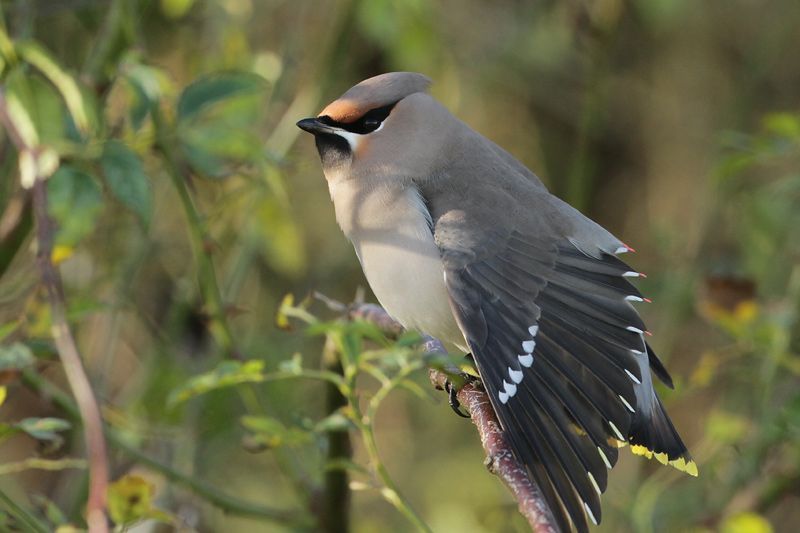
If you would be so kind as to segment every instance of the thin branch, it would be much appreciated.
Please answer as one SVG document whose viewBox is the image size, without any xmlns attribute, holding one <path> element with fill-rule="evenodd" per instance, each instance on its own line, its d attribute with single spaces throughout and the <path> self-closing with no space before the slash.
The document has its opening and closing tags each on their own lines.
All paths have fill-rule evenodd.
<svg viewBox="0 0 800 533">
<path fill-rule="evenodd" d="M 53 338 L 69 384 L 78 407 L 83 424 L 89 467 L 89 490 L 86 512 L 89 531 L 103 533 L 108 531 L 107 519 L 105 514 L 108 473 L 105 439 L 100 411 L 66 317 L 66 308 L 61 277 L 51 260 L 55 227 L 47 212 L 47 191 L 44 176 L 36 175 L 33 187 L 33 203 L 37 240 L 37 266 L 50 303 Z M 5 94 L 0 90 L 0 120 L 20 153 L 27 152 L 35 153 L 38 147 L 26 145 L 22 135 L 17 131 L 15 121 L 9 116 Z"/>
<path fill-rule="evenodd" d="M 375 304 L 361 303 L 350 307 L 348 315 L 350 319 L 359 319 L 374 324 L 386 334 L 391 337 L 398 337 L 404 330 L 403 326 L 397 322 L 381 307 Z"/>
<path fill-rule="evenodd" d="M 37 457 L 31 457 L 21 461 L 0 464 L 0 476 L 19 473 L 28 470 L 37 470 L 58 471 L 66 469 L 85 469 L 88 463 L 82 459 L 69 458 L 57 459 L 49 459 Z"/>
<path fill-rule="evenodd" d="M 492 407 L 487 394 L 477 382 L 471 382 L 462 387 L 457 394 L 458 401 L 468 410 L 480 437 L 481 443 L 487 456 L 486 463 L 489 470 L 500 478 L 512 493 L 517 502 L 520 513 L 524 516 L 535 533 L 554 533 L 558 531 L 554 518 L 540 489 L 530 478 L 525 467 L 515 457 Z M 381 307 L 371 304 L 360 304 L 350 308 L 349 317 L 370 321 L 392 337 L 403 331 L 402 326 L 392 319 Z M 439 390 L 444 390 L 448 375 L 442 371 L 431 369 L 428 374 L 432 384 Z M 424 346 L 426 351 L 433 353 L 446 353 L 441 342 L 433 338 L 428 338 Z"/>
<path fill-rule="evenodd" d="M 486 464 L 490 472 L 498 476 L 511 491 L 518 504 L 519 511 L 527 520 L 533 531 L 537 533 L 552 533 L 558 531 L 549 508 L 539 487 L 530 479 L 524 466 L 515 458 L 485 391 L 475 382 L 469 382 L 457 392 L 458 401 L 468 410 L 480 436 L 483 447 L 487 455 Z M 443 390 L 448 377 L 446 373 L 433 369 L 429 370 L 429 378 L 437 389 Z"/>
</svg>

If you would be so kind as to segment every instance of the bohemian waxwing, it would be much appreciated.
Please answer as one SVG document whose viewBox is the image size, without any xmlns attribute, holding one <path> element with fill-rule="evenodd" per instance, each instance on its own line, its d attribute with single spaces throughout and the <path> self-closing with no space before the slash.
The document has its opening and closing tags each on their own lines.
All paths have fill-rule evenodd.
<svg viewBox="0 0 800 533">
<path fill-rule="evenodd" d="M 491 402 L 516 455 L 541 488 L 561 529 L 587 530 L 586 518 L 597 524 L 601 518 L 600 495 L 607 489 L 607 471 L 617 462 L 619 446 L 630 444 L 632 450 L 697 476 L 697 469 L 653 388 L 651 372 L 671 388 L 671 378 L 644 338 L 647 329 L 631 303 L 645 300 L 628 279 L 642 276 L 617 257 L 631 249 L 595 222 L 548 192 L 539 179 L 507 152 L 469 127 L 426 93 L 431 80 L 419 73 L 397 72 L 372 77 L 352 87 L 317 116 L 299 121 L 297 126 L 314 135 L 339 226 L 352 242 L 371 288 L 385 310 L 406 327 L 429 334 L 471 353 Z"/>
</svg>

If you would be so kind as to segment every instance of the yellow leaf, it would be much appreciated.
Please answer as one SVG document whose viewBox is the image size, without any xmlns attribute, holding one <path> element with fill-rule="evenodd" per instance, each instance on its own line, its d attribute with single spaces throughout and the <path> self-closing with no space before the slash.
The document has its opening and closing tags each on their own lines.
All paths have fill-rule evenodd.
<svg viewBox="0 0 800 533">
<path fill-rule="evenodd" d="M 281 302 L 279 309 L 276 315 L 276 326 L 283 330 L 291 330 L 291 325 L 288 317 L 285 313 L 284 310 L 288 307 L 294 306 L 294 298 L 293 294 L 289 293 L 284 296 Z"/>
<path fill-rule="evenodd" d="M 773 529 L 770 523 L 762 516 L 753 512 L 743 512 L 734 515 L 726 519 L 722 524 L 720 529 L 721 533 L 772 533 Z"/>
<path fill-rule="evenodd" d="M 160 4 L 162 12 L 166 18 L 173 19 L 178 19 L 184 16 L 191 8 L 194 3 L 194 0 L 161 0 Z"/>
<path fill-rule="evenodd" d="M 56 171 L 59 165 L 59 155 L 55 150 L 49 147 L 43 147 L 37 158 L 37 167 L 39 176 L 44 178 L 49 177 Z"/>
<path fill-rule="evenodd" d="M 57 265 L 69 258 L 73 254 L 74 250 L 72 247 L 64 245 L 56 245 L 53 249 L 51 255 L 51 260 L 54 265 Z"/>
<path fill-rule="evenodd" d="M 749 324 L 757 317 L 759 309 L 757 303 L 753 300 L 746 300 L 739 303 L 734 310 L 734 317 L 740 324 L 745 325 Z"/>
<path fill-rule="evenodd" d="M 0 406 L 2 406 L 4 402 L 7 397 L 7 388 L 4 386 L 0 386 Z"/>
<path fill-rule="evenodd" d="M 703 353 L 690 378 L 690 382 L 693 386 L 700 387 L 704 387 L 709 385 L 717 374 L 717 370 L 721 363 L 719 355 L 713 352 L 707 352 Z"/>
<path fill-rule="evenodd" d="M 39 137 L 32 119 L 28 111 L 18 97 L 11 91 L 6 94 L 6 111 L 10 120 L 14 125 L 20 138 L 25 146 L 31 149 L 39 145 Z"/>
<path fill-rule="evenodd" d="M 148 517 L 152 510 L 152 501 L 155 487 L 140 476 L 132 475 L 126 475 L 109 486 L 108 493 L 108 506 L 109 514 L 114 523 L 122 525 L 129 524 Z"/>
<path fill-rule="evenodd" d="M 32 188 L 36 180 L 37 171 L 35 158 L 32 151 L 26 149 L 19 152 L 18 159 L 18 166 L 20 178 L 21 187 L 28 189 Z"/>
</svg>

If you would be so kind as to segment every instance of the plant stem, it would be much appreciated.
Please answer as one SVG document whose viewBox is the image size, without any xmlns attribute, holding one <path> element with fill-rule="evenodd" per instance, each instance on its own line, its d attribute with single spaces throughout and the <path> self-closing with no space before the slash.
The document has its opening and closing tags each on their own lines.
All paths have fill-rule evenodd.
<svg viewBox="0 0 800 533">
<path fill-rule="evenodd" d="M 374 415 L 382 397 L 392 388 L 397 377 L 382 387 L 376 395 L 380 399 L 371 401 L 366 414 L 362 413 L 356 391 L 356 385 L 358 358 L 356 354 L 349 354 L 345 348 L 342 352 L 341 362 L 344 366 L 345 386 L 341 390 L 345 395 L 350 408 L 353 412 L 353 418 L 359 430 L 372 467 L 383 487 L 380 492 L 383 498 L 392 505 L 412 523 L 418 531 L 430 532 L 430 529 L 400 493 L 397 487 L 380 458 L 373 429 Z M 340 338 L 330 342 L 335 346 L 345 347 Z M 404 374 L 401 380 L 408 374 Z"/>
<path fill-rule="evenodd" d="M 33 183 L 33 207 L 37 241 L 36 263 L 50 303 L 52 336 L 68 382 L 76 401 L 83 427 L 89 465 L 89 491 L 86 510 L 86 518 L 89 531 L 103 533 L 108 531 L 107 519 L 105 514 L 108 470 L 106 447 L 101 414 L 66 317 L 66 307 L 61 277 L 59 272 L 52 263 L 52 255 L 55 227 L 47 212 L 47 199 L 46 176 L 39 175 L 38 170 Z M 0 90 L 0 120 L 20 154 L 27 152 L 35 155 L 39 147 L 27 145 L 8 112 L 4 93 Z"/>
<path fill-rule="evenodd" d="M 463 385 L 457 393 L 459 402 L 467 408 L 480 436 L 481 443 L 486 453 L 490 471 L 498 476 L 512 492 L 522 515 L 527 519 L 532 531 L 538 533 L 553 533 L 557 530 L 554 519 L 541 490 L 530 478 L 524 465 L 517 461 L 510 447 L 485 391 L 473 382 Z M 360 428 L 371 460 L 378 474 L 390 491 L 382 495 L 403 512 L 420 529 L 426 531 L 427 526 L 419 520 L 408 505 L 401 500 L 395 501 L 399 496 L 379 459 L 371 424 L 384 395 L 418 367 L 414 363 L 405 367 L 389 382 L 383 385 L 370 402 L 366 418 L 357 411 Z M 361 304 L 350 308 L 350 316 L 360 318 L 376 325 L 387 334 L 393 334 L 403 330 L 381 307 L 368 304 Z M 431 368 L 428 376 L 437 389 L 444 390 L 446 382 L 451 379 L 450 374 Z M 424 351 L 429 354 L 446 354 L 444 347 L 437 339 L 428 336 L 423 345 Z"/>
<path fill-rule="evenodd" d="M 75 469 L 85 469 L 87 465 L 86 461 L 82 459 L 67 458 L 61 459 L 48 459 L 36 457 L 29 457 L 31 458 L 16 462 L 0 464 L 0 476 L 4 475 L 13 474 L 33 469 L 55 471 L 62 470 L 70 468 Z"/>
<path fill-rule="evenodd" d="M 371 463 L 376 474 L 383 485 L 381 491 L 381 495 L 408 519 L 415 527 L 419 531 L 430 533 L 432 531 L 417 514 L 403 497 L 382 462 L 379 455 L 374 433 L 371 423 L 359 423 L 359 427 L 363 441 Z"/>
<path fill-rule="evenodd" d="M 212 244 L 207 237 L 204 225 L 188 190 L 181 167 L 175 156 L 175 149 L 170 139 L 171 135 L 166 131 L 167 126 L 160 111 L 155 108 L 153 115 L 156 132 L 156 147 L 163 156 L 166 170 L 179 196 L 189 226 L 190 240 L 198 268 L 198 279 L 211 321 L 210 332 L 228 358 L 241 358 L 236 348 L 233 334 L 225 313 L 225 307 L 211 255 Z"/>
<path fill-rule="evenodd" d="M 87 78 L 94 81 L 98 80 L 102 75 L 102 70 L 105 62 L 109 59 L 116 41 L 123 32 L 125 14 L 122 0 L 112 0 L 109 5 L 107 13 L 100 30 L 88 55 L 86 63 L 83 69 L 83 75 Z"/>
</svg>

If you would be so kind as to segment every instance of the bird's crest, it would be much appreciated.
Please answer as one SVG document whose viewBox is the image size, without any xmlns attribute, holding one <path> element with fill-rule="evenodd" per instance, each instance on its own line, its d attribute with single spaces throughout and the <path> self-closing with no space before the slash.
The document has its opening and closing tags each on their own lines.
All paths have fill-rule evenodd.
<svg viewBox="0 0 800 533">
<path fill-rule="evenodd" d="M 411 94 L 426 91 L 432 82 L 429 78 L 421 74 L 410 72 L 393 72 L 376 76 L 363 81 L 352 87 L 336 100 L 323 109 L 319 116 L 327 116 L 335 122 L 344 123 L 349 123 L 358 119 L 367 112 L 373 109 L 393 104 Z"/>
</svg>

